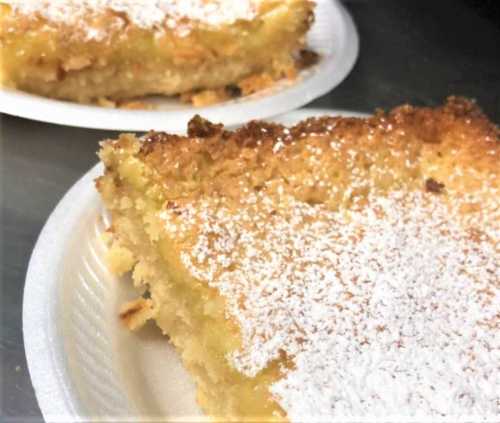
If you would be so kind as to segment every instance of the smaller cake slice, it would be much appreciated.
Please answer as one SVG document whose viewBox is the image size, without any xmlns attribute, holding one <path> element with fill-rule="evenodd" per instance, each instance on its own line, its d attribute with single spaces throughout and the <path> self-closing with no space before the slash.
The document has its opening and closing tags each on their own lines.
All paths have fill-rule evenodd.
<svg viewBox="0 0 500 423">
<path fill-rule="evenodd" d="M 304 46 L 305 35 L 313 20 L 313 3 L 307 0 L 188 0 L 166 0 L 139 2 L 135 0 L 60 0 L 56 1 L 38 0 L 8 1 L 0 2 L 0 53 L 3 61 L 0 70 L 0 84 L 9 87 L 45 96 L 87 103 L 99 101 L 103 104 L 149 95 L 172 95 L 189 93 L 188 97 L 203 103 L 226 88 L 229 96 L 242 91 L 235 85 L 243 81 L 242 90 L 253 80 L 277 79 L 293 76 L 296 70 L 294 58 Z M 196 90 L 215 90 L 195 96 Z"/>
<path fill-rule="evenodd" d="M 117 273 L 133 269 L 133 282 L 144 296 L 122 308 L 121 317 L 133 330 L 151 318 L 170 339 L 197 382 L 199 402 L 208 415 L 222 421 L 400 421 L 411 419 L 442 421 L 500 417 L 499 362 L 500 271 L 499 132 L 472 102 L 451 97 L 444 106 L 434 109 L 405 106 L 364 119 L 325 117 L 310 119 L 291 127 L 254 121 L 233 132 L 197 117 L 190 122 L 187 137 L 152 132 L 141 138 L 126 134 L 103 143 L 100 155 L 106 171 L 96 184 L 112 217 L 110 259 Z"/>
</svg>

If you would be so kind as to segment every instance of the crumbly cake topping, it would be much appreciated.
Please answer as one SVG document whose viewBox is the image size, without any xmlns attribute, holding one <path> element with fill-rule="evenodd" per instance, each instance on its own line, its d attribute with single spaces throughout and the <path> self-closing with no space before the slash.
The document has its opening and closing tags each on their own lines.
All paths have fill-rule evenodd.
<svg viewBox="0 0 500 423">
<path fill-rule="evenodd" d="M 186 246 L 181 256 L 184 264 L 196 278 L 208 281 L 226 298 L 229 318 L 237 320 L 244 344 L 227 359 L 244 375 L 255 376 L 271 362 L 286 355 L 288 365 L 283 370 L 283 377 L 270 388 L 292 421 L 369 416 L 375 420 L 395 416 L 435 416 L 500 416 L 500 261 L 498 215 L 466 220 L 476 225 L 470 228 L 461 217 L 459 203 L 451 210 L 443 195 L 425 188 L 421 191 L 408 192 L 394 191 L 387 196 L 371 195 L 367 206 L 357 211 L 331 211 L 320 205 L 310 205 L 283 194 L 277 202 L 261 192 L 248 194 L 239 207 L 227 207 L 222 199 L 207 199 L 160 212 L 167 231 L 176 239 L 185 239 L 184 235 L 196 230 L 195 244 Z M 480 230 L 489 225 L 488 236 Z"/>
<path fill-rule="evenodd" d="M 151 1 L 125 0 L 60 0 L 56 1 L 44 0 L 9 0 L 5 2 L 13 6 L 17 12 L 28 15 L 36 13 L 51 21 L 61 23 L 75 23 L 82 24 L 82 16 L 103 13 L 107 10 L 119 13 L 124 13 L 131 22 L 139 27 L 147 29 L 178 29 L 181 34 L 186 34 L 190 31 L 189 20 L 212 26 L 232 23 L 238 20 L 252 20 L 256 15 L 260 0 L 244 0 L 240 1 L 224 0 L 155 0 Z M 89 31 L 93 30 L 89 27 Z"/>
</svg>

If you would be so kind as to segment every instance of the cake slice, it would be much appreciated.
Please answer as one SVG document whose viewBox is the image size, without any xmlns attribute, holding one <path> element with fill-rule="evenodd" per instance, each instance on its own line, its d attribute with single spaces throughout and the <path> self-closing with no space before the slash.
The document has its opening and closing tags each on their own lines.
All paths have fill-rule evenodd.
<svg viewBox="0 0 500 423">
<path fill-rule="evenodd" d="M 129 134 L 103 142 L 99 155 L 106 168 L 96 185 L 112 218 L 110 256 L 111 266 L 119 273 L 131 270 L 140 297 L 120 310 L 122 320 L 134 330 L 151 318 L 175 346 L 198 385 L 198 401 L 208 415 L 222 421 L 404 421 L 411 420 L 452 421 L 500 418 L 500 278 L 499 131 L 471 101 L 451 97 L 445 105 L 435 109 L 404 106 L 366 118 L 318 117 L 290 127 L 255 121 L 233 132 L 195 116 L 189 125 L 187 137 L 153 132 L 139 138 Z"/>
<path fill-rule="evenodd" d="M 3 59 L 0 70 L 0 84 L 6 86 L 45 96 L 87 103 L 99 101 L 103 104 L 154 94 L 172 95 L 190 93 L 188 97 L 202 103 L 211 96 L 218 95 L 227 87 L 227 96 L 238 94 L 249 84 L 256 90 L 259 85 L 250 81 L 268 81 L 293 76 L 296 70 L 295 57 L 304 46 L 304 38 L 313 20 L 313 3 L 307 0 L 188 0 L 161 0 L 142 2 L 134 0 L 65 0 L 61 1 L 35 0 L 8 0 L 0 3 L 0 53 Z M 210 90 L 197 96 L 192 94 L 198 90 Z"/>
</svg>

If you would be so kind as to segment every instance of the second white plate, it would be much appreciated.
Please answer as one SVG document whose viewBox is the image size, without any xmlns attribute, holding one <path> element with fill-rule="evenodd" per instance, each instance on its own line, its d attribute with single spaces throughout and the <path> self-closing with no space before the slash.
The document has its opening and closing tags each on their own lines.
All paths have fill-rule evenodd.
<svg viewBox="0 0 500 423">
<path fill-rule="evenodd" d="M 50 99 L 8 89 L 0 89 L 0 112 L 31 119 L 72 126 L 102 129 L 129 131 L 147 131 L 151 129 L 182 133 L 191 117 L 197 113 L 214 122 L 221 122 L 228 126 L 237 125 L 252 119 L 261 119 L 275 116 L 300 107 L 328 92 L 336 86 L 349 74 L 358 56 L 359 44 L 358 36 L 353 20 L 338 0 L 317 0 L 316 19 L 308 35 L 308 46 L 322 56 L 319 63 L 301 73 L 295 81 L 284 81 L 276 84 L 272 89 L 264 91 L 232 101 L 212 106 L 195 108 L 166 97 L 153 99 L 156 110 L 135 110 L 113 109 L 78 104 Z"/>
</svg>

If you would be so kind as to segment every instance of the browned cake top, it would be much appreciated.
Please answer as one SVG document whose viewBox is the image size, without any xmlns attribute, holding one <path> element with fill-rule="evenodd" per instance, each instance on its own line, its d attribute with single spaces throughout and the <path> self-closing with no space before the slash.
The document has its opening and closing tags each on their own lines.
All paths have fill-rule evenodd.
<svg viewBox="0 0 500 423">
<path fill-rule="evenodd" d="M 152 132 L 145 136 L 138 156 L 152 166 L 161 180 L 176 180 L 177 184 L 166 187 L 169 197 L 176 198 L 214 193 L 235 198 L 245 194 L 245 189 L 272 191 L 277 182 L 298 199 L 313 203 L 326 203 L 329 207 L 348 206 L 362 200 L 370 189 L 388 189 L 426 186 L 431 189 L 440 185 L 446 192 L 461 195 L 472 192 L 490 197 L 498 192 L 499 129 L 484 116 L 474 103 L 461 98 L 450 98 L 444 106 L 436 109 L 402 106 L 387 114 L 381 111 L 369 118 L 324 117 L 308 119 L 291 128 L 265 122 L 252 122 L 233 132 L 197 117 L 190 122 L 187 137 Z M 426 181 L 437 181 L 437 185 Z"/>
</svg>

